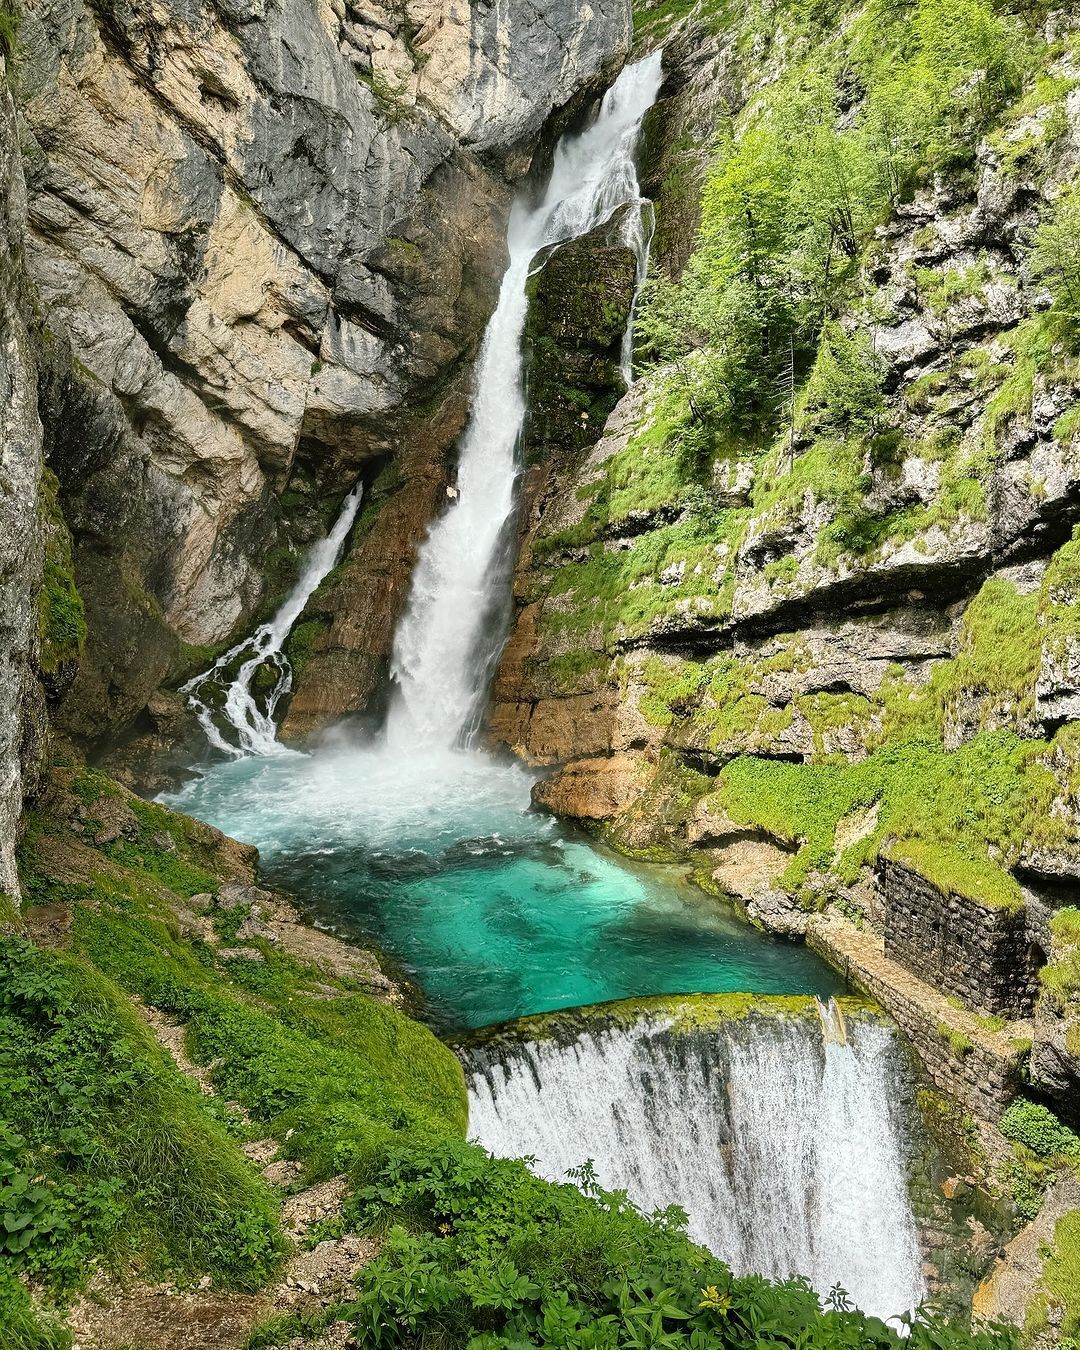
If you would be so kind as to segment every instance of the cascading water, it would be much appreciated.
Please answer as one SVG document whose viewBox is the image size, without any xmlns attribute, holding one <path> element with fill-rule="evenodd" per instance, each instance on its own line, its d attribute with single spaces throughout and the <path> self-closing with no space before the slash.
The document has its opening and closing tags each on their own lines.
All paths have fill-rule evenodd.
<svg viewBox="0 0 1080 1350">
<path fill-rule="evenodd" d="M 635 155 L 641 120 L 656 98 L 662 77 L 658 52 L 621 72 L 588 129 L 559 141 L 548 185 L 538 205 L 519 197 L 513 208 L 508 232 L 509 262 L 478 364 L 472 417 L 461 446 L 456 500 L 432 527 L 418 560 L 408 606 L 394 641 L 393 672 L 398 688 L 387 722 L 387 744 L 400 755 L 453 746 L 467 740 L 478 724 L 488 680 L 499 651 L 501 632 L 490 621 L 505 586 L 507 529 L 514 507 L 518 469 L 517 446 L 526 409 L 521 376 L 521 339 L 527 311 L 526 283 L 539 250 L 586 234 L 624 206 L 641 207 Z M 640 269 L 647 256 L 644 230 L 636 243 Z"/>
<path fill-rule="evenodd" d="M 639 197 L 631 210 L 626 213 L 623 229 L 623 240 L 635 254 L 635 292 L 620 353 L 620 370 L 628 387 L 633 381 L 634 322 L 638 296 L 647 274 L 652 241 L 655 230 L 655 211 L 653 205 L 647 198 Z"/>
<path fill-rule="evenodd" d="M 273 618 L 224 654 L 211 667 L 182 686 L 180 692 L 186 695 L 211 745 L 230 756 L 274 754 L 282 750 L 276 734 L 274 715 L 281 700 L 292 690 L 292 669 L 281 648 L 314 591 L 335 566 L 362 499 L 362 484 L 357 484 L 346 497 L 337 519 L 329 534 L 312 546 L 296 584 Z M 267 662 L 275 668 L 276 680 L 261 709 L 250 688 L 256 670 Z M 238 735 L 235 746 L 225 739 L 214 720 L 216 706 L 226 722 Z M 224 700 L 210 698 L 210 690 L 226 689 Z M 230 680 L 228 674 L 239 658 L 240 664 Z"/>
<path fill-rule="evenodd" d="M 904 1132 L 894 1103 L 903 1074 L 892 1031 L 874 1019 L 855 1019 L 846 1040 L 826 1034 L 813 1019 L 749 1016 L 706 1030 L 678 1033 L 655 1021 L 588 1031 L 568 1044 L 545 1040 L 480 1045 L 468 1052 L 471 1134 L 496 1155 L 535 1158 L 535 1170 L 555 1181 L 590 1158 L 603 1186 L 624 1189 L 647 1211 L 678 1203 L 689 1213 L 691 1234 L 739 1272 L 777 1279 L 802 1273 L 823 1296 L 839 1283 L 862 1310 L 886 1319 L 914 1309 L 924 1297 L 920 1248 L 907 1191 Z"/>
</svg>

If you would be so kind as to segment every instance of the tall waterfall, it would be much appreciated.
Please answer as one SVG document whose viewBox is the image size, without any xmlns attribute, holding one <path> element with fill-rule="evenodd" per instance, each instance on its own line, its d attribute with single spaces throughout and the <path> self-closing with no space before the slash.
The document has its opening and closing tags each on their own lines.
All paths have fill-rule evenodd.
<svg viewBox="0 0 1080 1350">
<path fill-rule="evenodd" d="M 456 499 L 433 525 L 418 559 L 408 606 L 395 638 L 392 667 L 398 687 L 387 722 L 388 745 L 397 752 L 447 748 L 468 739 L 479 721 L 488 681 L 499 651 L 500 625 L 494 622 L 507 579 L 510 524 L 518 472 L 517 446 L 526 409 L 521 374 L 521 339 L 527 311 L 526 285 L 533 260 L 541 248 L 584 235 L 625 205 L 641 202 L 634 157 L 642 118 L 655 99 L 661 82 L 660 52 L 624 70 L 605 97 L 592 124 L 579 134 L 565 136 L 557 146 L 550 180 L 538 204 L 521 195 L 513 206 L 508 233 L 509 263 L 486 335 L 477 369 L 472 417 L 461 444 Z M 646 246 L 643 233 L 636 242 L 639 261 Z"/>
<path fill-rule="evenodd" d="M 362 483 L 350 491 L 329 534 L 311 547 L 297 582 L 272 619 L 221 656 L 209 669 L 187 682 L 179 691 L 187 696 L 211 745 L 229 755 L 268 755 L 280 751 L 274 716 L 278 704 L 292 689 L 292 670 L 281 648 L 316 588 L 336 564 L 362 499 Z M 275 683 L 261 709 L 250 688 L 256 671 L 266 662 L 275 667 Z M 223 719 L 236 732 L 236 745 L 227 740 L 213 718 L 218 702 Z M 225 700 L 213 699 L 213 692 L 225 689 Z"/>
<path fill-rule="evenodd" d="M 470 1133 L 497 1155 L 535 1158 L 535 1169 L 550 1179 L 564 1179 L 568 1169 L 592 1158 L 602 1185 L 624 1189 L 647 1211 L 678 1203 L 690 1214 L 690 1234 L 741 1273 L 756 1273 L 775 1279 L 802 1273 L 822 1296 L 839 1283 L 863 1311 L 888 1319 L 916 1307 L 924 1296 L 919 1243 L 907 1193 L 904 1132 L 895 1101 L 903 1073 L 892 1031 L 876 1021 L 858 1018 L 843 1041 L 811 1020 L 751 1016 L 710 1029 L 678 1034 L 656 1021 L 586 1032 L 567 1045 L 548 1040 L 479 1046 L 469 1052 Z"/>
</svg>

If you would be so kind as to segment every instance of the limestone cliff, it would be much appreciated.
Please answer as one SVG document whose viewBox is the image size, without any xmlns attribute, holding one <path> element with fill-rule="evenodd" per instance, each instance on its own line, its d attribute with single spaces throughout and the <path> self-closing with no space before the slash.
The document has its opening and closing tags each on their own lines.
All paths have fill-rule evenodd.
<svg viewBox="0 0 1080 1350">
<path fill-rule="evenodd" d="M 18 896 L 13 847 L 25 797 L 34 784 L 41 757 L 43 698 L 34 670 L 40 654 L 38 596 L 42 578 L 44 541 L 39 512 L 42 465 L 42 432 L 37 413 L 36 366 L 23 285 L 24 263 L 22 247 L 26 216 L 25 188 L 14 129 L 14 109 L 3 83 L 6 66 L 0 53 L 0 507 L 5 523 L 0 532 L 0 895 Z"/>
</svg>

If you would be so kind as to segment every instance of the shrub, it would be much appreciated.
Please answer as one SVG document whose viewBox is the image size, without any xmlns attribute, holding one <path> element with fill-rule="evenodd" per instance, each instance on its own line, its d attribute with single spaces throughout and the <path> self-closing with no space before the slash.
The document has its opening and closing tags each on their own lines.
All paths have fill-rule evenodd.
<svg viewBox="0 0 1080 1350">
<path fill-rule="evenodd" d="M 576 1185 L 541 1182 L 519 1161 L 493 1159 L 474 1146 L 456 1143 L 420 1152 L 390 1154 L 378 1176 L 355 1193 L 350 1217 L 363 1226 L 388 1230 L 382 1254 L 363 1272 L 358 1309 L 347 1311 L 361 1345 L 376 1347 L 468 1344 L 474 1350 L 509 1350 L 536 1344 L 560 1345 L 567 1350 L 602 1350 L 638 1346 L 692 1346 L 699 1350 L 746 1350 L 766 1343 L 777 1348 L 899 1347 L 905 1340 L 883 1323 L 852 1309 L 842 1291 L 834 1291 L 824 1307 L 802 1279 L 773 1284 L 757 1277 L 735 1278 L 722 1262 L 686 1239 L 686 1216 L 675 1207 L 646 1217 L 621 1193 L 602 1190 L 589 1164 L 569 1174 Z M 906 1343 L 920 1350 L 1013 1345 L 1009 1333 L 971 1334 L 932 1319 L 914 1321 Z"/>
<path fill-rule="evenodd" d="M 1029 263 L 1033 275 L 1046 283 L 1053 293 L 1056 308 L 1073 320 L 1080 318 L 1080 191 L 1074 185 L 1069 187 L 1053 205 L 1035 232 Z"/>
<path fill-rule="evenodd" d="M 1006 1110 L 999 1123 L 1002 1134 L 1011 1141 L 1023 1145 L 1040 1158 L 1062 1157 L 1080 1160 L 1080 1138 L 1066 1126 L 1046 1107 L 1023 1098 L 1017 1098 Z"/>
</svg>

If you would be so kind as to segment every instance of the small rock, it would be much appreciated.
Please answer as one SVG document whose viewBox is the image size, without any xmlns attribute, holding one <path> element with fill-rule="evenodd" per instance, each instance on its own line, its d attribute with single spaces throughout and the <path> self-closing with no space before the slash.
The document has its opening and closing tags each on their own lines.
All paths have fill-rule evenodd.
<svg viewBox="0 0 1080 1350">
<path fill-rule="evenodd" d="M 235 960 L 243 960 L 258 963 L 264 963 L 266 958 L 262 952 L 254 948 L 242 947 L 220 948 L 217 955 L 222 961 Z"/>
<path fill-rule="evenodd" d="M 965 1195 L 970 1191 L 970 1186 L 960 1177 L 953 1176 L 946 1179 L 941 1186 L 942 1194 L 950 1201 Z"/>
</svg>

